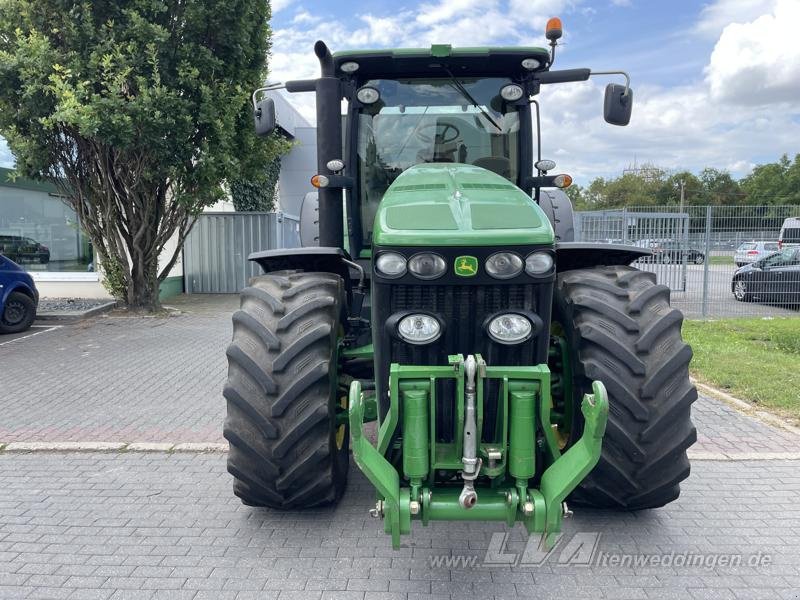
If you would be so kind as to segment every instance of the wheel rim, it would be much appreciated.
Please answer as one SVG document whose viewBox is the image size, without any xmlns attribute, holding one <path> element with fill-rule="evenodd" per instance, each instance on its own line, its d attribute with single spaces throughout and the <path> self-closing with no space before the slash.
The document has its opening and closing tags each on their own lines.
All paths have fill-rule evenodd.
<svg viewBox="0 0 800 600">
<path fill-rule="evenodd" d="M 551 425 L 555 433 L 558 446 L 562 451 L 569 443 L 572 432 L 574 408 L 572 402 L 573 395 L 572 384 L 572 370 L 569 361 L 569 345 L 562 324 L 553 320 L 551 327 L 551 337 L 552 343 L 551 347 L 549 365 L 555 381 L 551 391 L 552 415 L 557 421 Z"/>
<path fill-rule="evenodd" d="M 734 290 L 734 294 L 737 299 L 742 300 L 746 295 L 746 282 L 740 280 L 735 283 Z"/>
<path fill-rule="evenodd" d="M 12 326 L 21 323 L 25 319 L 26 311 L 24 305 L 20 302 L 16 301 L 12 301 L 7 304 L 3 315 L 3 319 L 7 324 Z"/>
<path fill-rule="evenodd" d="M 337 450 L 341 450 L 343 448 L 345 439 L 346 431 L 346 424 L 338 425 L 335 435 L 335 441 Z M 346 412 L 348 408 L 348 399 L 347 395 L 342 395 L 340 399 L 340 405 L 341 409 Z"/>
</svg>

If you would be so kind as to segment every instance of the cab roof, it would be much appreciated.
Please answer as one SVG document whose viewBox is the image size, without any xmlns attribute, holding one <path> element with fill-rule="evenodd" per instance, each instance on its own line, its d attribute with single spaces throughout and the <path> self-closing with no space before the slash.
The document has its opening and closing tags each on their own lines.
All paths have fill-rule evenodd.
<svg viewBox="0 0 800 600">
<path fill-rule="evenodd" d="M 353 50 L 337 52 L 332 55 L 337 75 L 342 74 L 341 65 L 346 62 L 355 62 L 360 66 L 353 75 L 361 80 L 384 78 L 438 77 L 443 75 L 442 65 L 455 75 L 483 77 L 521 77 L 531 73 L 521 66 L 522 59 L 534 58 L 544 66 L 549 60 L 549 53 L 546 49 L 538 47 L 474 47 L 454 48 L 449 45 L 434 45 L 429 48 L 384 49 L 380 50 Z"/>
</svg>

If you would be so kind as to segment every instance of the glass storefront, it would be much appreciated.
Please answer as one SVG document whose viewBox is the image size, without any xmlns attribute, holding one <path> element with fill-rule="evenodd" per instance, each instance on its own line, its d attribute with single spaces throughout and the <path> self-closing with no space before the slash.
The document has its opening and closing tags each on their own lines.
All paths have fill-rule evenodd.
<svg viewBox="0 0 800 600">
<path fill-rule="evenodd" d="M 47 185 L 19 179 L 12 181 L 8 178 L 11 170 L 0 168 L 0 252 L 32 272 L 89 272 L 93 270 L 93 254 L 90 242 L 82 231 L 75 212 L 63 202 L 54 189 Z"/>
</svg>

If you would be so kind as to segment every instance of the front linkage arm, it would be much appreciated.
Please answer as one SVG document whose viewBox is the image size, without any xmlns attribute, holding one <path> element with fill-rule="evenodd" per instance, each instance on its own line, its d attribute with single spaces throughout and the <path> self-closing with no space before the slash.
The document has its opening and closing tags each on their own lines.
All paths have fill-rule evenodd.
<svg viewBox="0 0 800 600">
<path fill-rule="evenodd" d="M 376 488 L 380 500 L 371 514 L 385 518 L 385 531 L 391 535 L 393 548 L 400 548 L 400 535 L 410 533 L 412 519 L 421 520 L 424 526 L 431 520 L 505 521 L 509 526 L 520 520 L 530 533 L 543 533 L 545 545 L 551 546 L 559 533 L 564 512 L 564 500 L 598 462 L 608 415 L 608 396 L 601 382 L 593 382 L 593 393 L 584 395 L 581 407 L 585 423 L 582 436 L 562 455 L 552 435 L 546 435 L 548 464 L 541 476 L 540 490 L 528 486 L 536 471 L 535 443 L 538 417 L 542 424 L 541 430 L 550 433 L 550 373 L 545 365 L 530 367 L 488 367 L 478 355 L 477 384 L 474 392 L 469 388 L 463 356 L 452 356 L 449 366 L 404 366 L 393 364 L 390 373 L 390 409 L 379 428 L 377 450 L 363 432 L 366 402 L 374 402 L 374 397 L 366 397 L 359 381 L 352 381 L 349 392 L 349 417 L 352 450 L 356 463 Z M 478 473 L 491 478 L 500 477 L 501 485 L 479 487 L 478 501 L 467 507 L 460 501 L 461 489 L 436 485 L 432 474 L 441 469 L 463 470 L 464 457 L 472 458 L 470 443 L 464 444 L 465 423 L 468 419 L 467 392 L 475 393 L 478 423 L 482 423 L 484 381 L 497 378 L 501 392 L 498 418 L 502 424 L 502 443 L 496 444 L 478 443 L 480 456 L 493 458 Z M 456 437 L 452 445 L 436 442 L 435 427 L 436 379 L 454 378 L 456 393 Z M 404 411 L 402 445 L 404 474 L 400 474 L 385 456 L 400 419 L 401 407 Z M 409 481 L 408 486 L 401 487 L 401 479 Z"/>
</svg>

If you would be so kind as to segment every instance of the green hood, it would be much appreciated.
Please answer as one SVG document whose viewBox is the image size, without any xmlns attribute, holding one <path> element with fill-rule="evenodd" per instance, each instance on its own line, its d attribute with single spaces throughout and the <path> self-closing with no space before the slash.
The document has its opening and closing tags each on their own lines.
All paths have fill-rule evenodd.
<svg viewBox="0 0 800 600">
<path fill-rule="evenodd" d="M 554 234 L 548 218 L 530 196 L 501 176 L 482 168 L 465 164 L 431 163 L 413 166 L 401 174 L 388 189 L 378 208 L 373 233 L 373 243 L 378 246 L 486 246 L 554 243 Z"/>
</svg>

